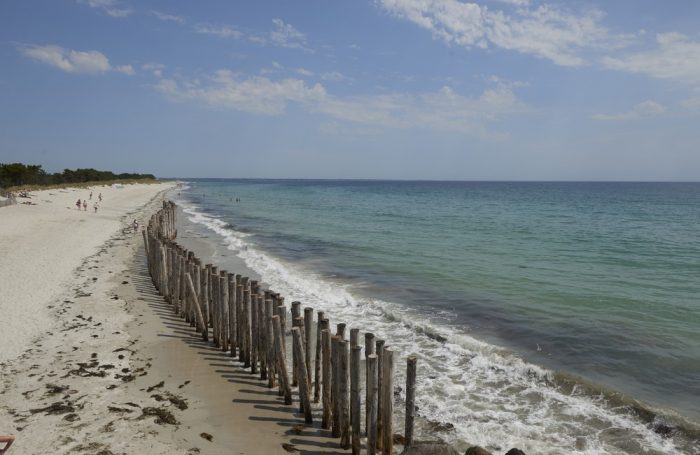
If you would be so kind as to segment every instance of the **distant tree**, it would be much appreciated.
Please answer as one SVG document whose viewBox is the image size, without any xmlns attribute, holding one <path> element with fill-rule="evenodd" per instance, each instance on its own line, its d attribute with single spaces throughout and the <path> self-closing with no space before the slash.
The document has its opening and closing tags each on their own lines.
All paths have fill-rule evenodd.
<svg viewBox="0 0 700 455">
<path fill-rule="evenodd" d="M 127 173 L 115 174 L 110 171 L 101 171 L 90 168 L 81 168 L 74 170 L 66 169 L 61 173 L 48 174 L 43 170 L 41 165 L 27 165 L 20 163 L 12 163 L 6 164 L 0 163 L 0 187 L 18 186 L 25 185 L 42 185 L 68 183 L 96 182 L 110 180 L 125 179 L 155 179 L 154 174 L 147 174 Z"/>
</svg>

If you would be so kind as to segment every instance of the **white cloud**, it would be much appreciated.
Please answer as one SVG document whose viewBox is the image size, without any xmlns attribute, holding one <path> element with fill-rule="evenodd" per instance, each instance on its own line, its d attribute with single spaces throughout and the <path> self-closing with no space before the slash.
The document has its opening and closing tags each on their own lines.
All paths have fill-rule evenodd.
<svg viewBox="0 0 700 455">
<path fill-rule="evenodd" d="M 135 71 L 132 65 L 124 65 L 112 66 L 107 57 L 102 53 L 96 50 L 84 51 L 79 51 L 65 48 L 55 45 L 40 45 L 22 44 L 17 47 L 18 51 L 25 56 L 42 63 L 52 66 L 68 73 L 77 74 L 102 74 L 110 71 L 114 71 L 129 75 L 134 75 Z"/>
<path fill-rule="evenodd" d="M 325 96 L 325 89 L 319 84 L 309 87 L 303 81 L 295 79 L 286 79 L 279 81 L 273 81 L 264 77 L 241 78 L 229 70 L 218 70 L 208 81 L 207 85 L 190 81 L 179 83 L 172 79 L 162 80 L 156 86 L 159 91 L 169 97 L 177 100 L 194 101 L 203 103 L 213 107 L 227 108 L 247 112 L 271 115 L 278 115 L 283 113 L 288 102 L 292 101 L 303 103 L 321 99 Z"/>
<path fill-rule="evenodd" d="M 221 38 L 229 38 L 238 39 L 242 37 L 243 33 L 236 29 L 230 26 L 225 25 L 217 26 L 205 23 L 201 23 L 194 26 L 194 31 L 197 33 L 213 35 L 217 36 Z"/>
<path fill-rule="evenodd" d="M 700 42 L 690 40 L 687 36 L 675 33 L 656 34 L 657 49 L 649 51 L 633 53 L 620 57 L 606 57 L 602 59 L 603 65 L 611 69 L 627 72 L 645 74 L 658 79 L 662 79 L 694 83 L 700 82 Z"/>
<path fill-rule="evenodd" d="M 521 6 L 510 15 L 501 10 L 491 10 L 487 6 L 455 0 L 378 0 L 387 11 L 401 18 L 408 20 L 429 31 L 436 37 L 450 44 L 455 44 L 469 48 L 474 47 L 486 48 L 492 46 L 545 58 L 559 65 L 568 66 L 582 65 L 586 62 L 579 54 L 581 49 L 595 47 L 617 47 L 626 41 L 626 37 L 610 35 L 600 23 L 603 14 L 595 9 L 578 14 L 574 14 L 550 5 L 541 5 L 535 8 L 526 8 L 528 2 L 516 1 L 510 2 Z"/>
<path fill-rule="evenodd" d="M 159 78 L 163 77 L 162 76 L 162 72 L 165 68 L 165 65 L 158 63 L 152 62 L 148 62 L 150 63 L 143 64 L 141 68 L 144 70 L 149 71 L 155 76 Z"/>
<path fill-rule="evenodd" d="M 135 71 L 132 65 L 121 65 L 114 68 L 116 72 L 117 71 L 130 76 L 135 74 Z"/>
<path fill-rule="evenodd" d="M 321 78 L 322 80 L 339 82 L 342 81 L 347 81 L 351 79 L 337 71 L 333 71 L 331 72 L 326 72 L 321 74 Z"/>
<path fill-rule="evenodd" d="M 306 35 L 298 30 L 290 24 L 284 22 L 282 19 L 276 18 L 272 20 L 274 27 L 266 36 L 253 35 L 248 37 L 249 41 L 262 45 L 271 45 L 286 48 L 301 49 L 308 52 L 313 52 L 313 50 L 307 47 Z"/>
<path fill-rule="evenodd" d="M 592 116 L 593 119 L 607 121 L 619 121 L 630 120 L 661 115 L 667 111 L 666 107 L 654 101 L 648 100 L 635 105 L 630 111 L 617 114 L 596 114 Z"/>
<path fill-rule="evenodd" d="M 313 71 L 303 68 L 297 68 L 295 71 L 299 74 L 307 77 L 312 76 L 315 74 Z"/>
<path fill-rule="evenodd" d="M 37 45 L 24 45 L 17 48 L 22 54 L 32 59 L 55 67 L 69 73 L 84 74 L 97 74 L 104 73 L 112 69 L 108 59 L 105 55 L 98 51 L 77 51 L 54 45 L 39 46 Z"/>
<path fill-rule="evenodd" d="M 151 14 L 153 15 L 158 19 L 162 21 L 169 22 L 175 22 L 180 24 L 184 24 L 185 23 L 185 19 L 183 17 L 166 13 L 164 13 L 157 11 L 152 11 Z"/>
<path fill-rule="evenodd" d="M 221 69 L 205 81 L 178 81 L 171 79 L 162 79 L 156 86 L 157 90 L 174 100 L 195 102 L 214 107 L 268 115 L 281 115 L 289 103 L 295 103 L 307 111 L 325 115 L 335 119 L 376 127 L 405 128 L 423 128 L 456 131 L 489 136 L 487 125 L 508 114 L 522 112 L 527 109 L 516 97 L 510 88 L 502 87 L 487 90 L 474 99 L 459 94 L 449 87 L 444 87 L 438 91 L 416 94 L 395 94 L 351 96 L 342 97 L 332 95 L 320 84 L 309 85 L 298 79 L 271 80 L 265 77 L 245 77 Z"/>
<path fill-rule="evenodd" d="M 116 0 L 78 0 L 78 3 L 87 5 L 92 8 L 100 9 L 107 14 L 113 17 L 120 18 L 126 17 L 134 11 L 132 9 L 119 6 L 121 4 Z"/>
<path fill-rule="evenodd" d="M 281 19 L 276 18 L 272 20 L 274 26 L 274 30 L 270 32 L 270 42 L 277 46 L 288 48 L 306 48 L 306 36 L 290 24 L 286 23 Z"/>
</svg>

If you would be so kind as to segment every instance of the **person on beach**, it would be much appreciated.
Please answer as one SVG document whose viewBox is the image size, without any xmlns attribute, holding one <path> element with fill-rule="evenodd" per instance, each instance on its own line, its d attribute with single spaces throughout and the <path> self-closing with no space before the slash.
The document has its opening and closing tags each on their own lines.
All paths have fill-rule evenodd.
<svg viewBox="0 0 700 455">
<path fill-rule="evenodd" d="M 87 200 L 83 200 L 83 210 L 86 211 L 87 209 Z"/>
<path fill-rule="evenodd" d="M 99 203 L 95 202 L 93 208 L 94 206 L 94 212 L 97 213 L 98 209 L 98 204 Z"/>
<path fill-rule="evenodd" d="M 98 196 L 99 202 L 103 201 L 102 200 L 102 196 L 100 192 Z"/>
<path fill-rule="evenodd" d="M 4 455 L 8 450 L 14 441 L 15 440 L 14 436 L 0 436 L 0 443 L 5 443 L 5 446 L 1 449 L 0 450 L 0 455 Z"/>
<path fill-rule="evenodd" d="M 80 199 L 78 199 L 76 203 L 77 209 L 80 210 L 82 204 Z"/>
<path fill-rule="evenodd" d="M 138 227 L 139 225 L 137 220 L 135 218 L 132 224 L 132 226 L 135 234 L 136 233 L 138 232 Z"/>
<path fill-rule="evenodd" d="M 89 197 L 90 200 L 92 200 L 93 192 L 90 192 Z"/>
</svg>

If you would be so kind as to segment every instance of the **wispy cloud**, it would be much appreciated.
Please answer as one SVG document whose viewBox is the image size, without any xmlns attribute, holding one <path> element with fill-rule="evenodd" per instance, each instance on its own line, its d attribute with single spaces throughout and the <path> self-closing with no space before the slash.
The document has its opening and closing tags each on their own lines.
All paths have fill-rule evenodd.
<svg viewBox="0 0 700 455">
<path fill-rule="evenodd" d="M 338 71 L 333 71 L 331 72 L 326 72 L 321 74 L 321 78 L 322 80 L 339 82 L 342 81 L 346 81 L 350 79 Z"/>
<path fill-rule="evenodd" d="M 677 33 L 662 33 L 656 35 L 656 49 L 628 54 L 621 57 L 606 57 L 602 59 L 603 66 L 611 69 L 633 73 L 645 74 L 654 78 L 694 83 L 700 83 L 700 42 L 690 40 L 687 36 Z"/>
<path fill-rule="evenodd" d="M 313 52 L 313 50 L 307 46 L 307 40 L 306 35 L 291 25 L 278 18 L 272 19 L 273 29 L 266 35 L 252 35 L 248 37 L 249 41 L 262 45 L 269 45 L 286 48 L 297 49 L 301 49 L 308 52 Z"/>
<path fill-rule="evenodd" d="M 298 68 L 294 71 L 299 74 L 307 77 L 312 76 L 315 74 L 313 71 L 303 68 Z"/>
<path fill-rule="evenodd" d="M 196 24 L 193 29 L 197 33 L 213 35 L 217 36 L 221 38 L 228 38 L 239 39 L 243 37 L 243 33 L 235 28 L 231 26 L 227 25 L 215 25 L 204 23 Z"/>
<path fill-rule="evenodd" d="M 652 100 L 648 100 L 635 105 L 633 108 L 626 112 L 615 114 L 596 114 L 592 116 L 592 119 L 606 121 L 621 121 L 658 116 L 663 114 L 667 111 L 666 107 Z"/>
<path fill-rule="evenodd" d="M 183 17 L 157 11 L 151 11 L 151 14 L 157 18 L 158 19 L 165 22 L 173 22 L 181 24 L 185 24 L 185 20 Z"/>
<path fill-rule="evenodd" d="M 188 80 L 162 79 L 156 86 L 161 93 L 174 100 L 195 102 L 213 107 L 269 115 L 282 115 L 290 103 L 295 103 L 308 111 L 339 120 L 376 127 L 391 128 L 423 128 L 452 131 L 487 136 L 492 135 L 488 126 L 505 115 L 526 111 L 527 107 L 517 98 L 511 89 L 504 87 L 489 89 L 474 98 L 463 96 L 446 86 L 436 92 L 428 92 L 415 94 L 397 93 L 376 95 L 338 96 L 329 93 L 322 84 L 307 85 L 303 80 L 290 78 L 275 81 L 265 77 L 245 77 L 226 70 L 221 70 L 205 80 Z"/>
<path fill-rule="evenodd" d="M 132 76 L 135 72 L 131 65 L 123 65 L 112 67 L 107 57 L 100 52 L 95 50 L 85 51 L 80 51 L 68 49 L 55 45 L 34 45 L 29 44 L 18 46 L 19 52 L 27 57 L 39 62 L 52 66 L 68 73 L 79 74 L 101 74 L 110 71 L 115 71 Z"/>
<path fill-rule="evenodd" d="M 150 63 L 143 64 L 141 68 L 146 71 L 150 71 L 155 77 L 160 78 L 163 76 L 163 70 L 165 69 L 165 65 L 164 65 L 160 63 L 152 62 L 148 62 Z"/>
<path fill-rule="evenodd" d="M 603 13 L 594 9 L 574 14 L 555 6 L 543 4 L 535 8 L 528 7 L 529 2 L 513 0 L 508 2 L 519 6 L 510 13 L 500 10 L 493 10 L 483 5 L 455 0 L 378 0 L 385 10 L 398 17 L 409 21 L 431 32 L 433 36 L 448 43 L 468 47 L 487 48 L 491 46 L 544 58 L 563 66 L 578 66 L 587 62 L 580 54 L 581 49 L 619 47 L 626 43 L 629 37 L 611 35 L 601 23 Z"/>
<path fill-rule="evenodd" d="M 87 5 L 92 8 L 99 9 L 107 14 L 112 17 L 119 18 L 123 18 L 128 16 L 134 11 L 130 8 L 121 6 L 121 2 L 117 0 L 77 0 L 78 3 Z"/>
</svg>

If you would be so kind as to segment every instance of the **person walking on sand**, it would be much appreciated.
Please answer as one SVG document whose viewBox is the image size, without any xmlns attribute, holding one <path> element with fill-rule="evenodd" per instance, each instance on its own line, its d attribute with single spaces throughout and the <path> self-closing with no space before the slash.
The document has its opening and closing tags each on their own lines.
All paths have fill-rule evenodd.
<svg viewBox="0 0 700 455">
<path fill-rule="evenodd" d="M 100 192 L 98 196 L 99 202 L 103 201 L 102 200 L 102 196 Z"/>
<path fill-rule="evenodd" d="M 87 200 L 83 200 L 83 208 L 85 212 L 87 209 Z"/>
<path fill-rule="evenodd" d="M 93 192 L 91 191 L 89 195 L 89 199 L 92 200 Z"/>
<path fill-rule="evenodd" d="M 77 209 L 80 210 L 82 204 L 80 199 L 78 199 L 76 203 Z"/>
<path fill-rule="evenodd" d="M 0 455 L 3 455 L 7 452 L 14 441 L 15 440 L 14 436 L 0 436 L 0 443 L 5 443 L 5 446 L 1 449 L 0 450 Z"/>
<path fill-rule="evenodd" d="M 97 213 L 98 209 L 98 204 L 99 203 L 95 202 L 93 208 L 94 206 L 94 212 Z"/>
</svg>

